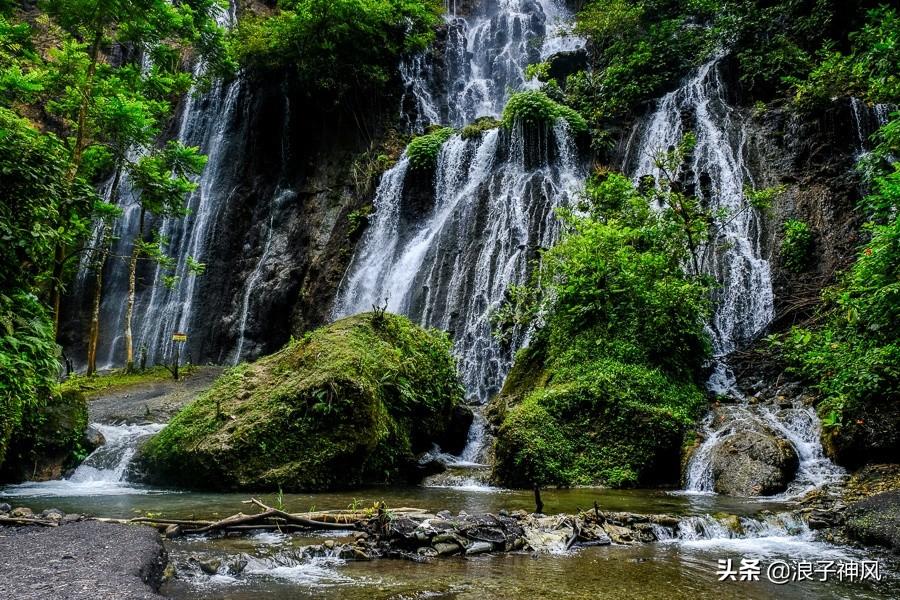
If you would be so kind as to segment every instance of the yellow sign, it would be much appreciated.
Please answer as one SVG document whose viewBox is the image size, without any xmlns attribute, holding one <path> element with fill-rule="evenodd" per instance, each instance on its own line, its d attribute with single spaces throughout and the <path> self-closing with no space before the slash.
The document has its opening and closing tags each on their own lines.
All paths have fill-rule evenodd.
<svg viewBox="0 0 900 600">
<path fill-rule="evenodd" d="M 187 340 L 187 334 L 183 333 L 174 333 L 172 339 L 175 342 L 186 342 Z"/>
</svg>

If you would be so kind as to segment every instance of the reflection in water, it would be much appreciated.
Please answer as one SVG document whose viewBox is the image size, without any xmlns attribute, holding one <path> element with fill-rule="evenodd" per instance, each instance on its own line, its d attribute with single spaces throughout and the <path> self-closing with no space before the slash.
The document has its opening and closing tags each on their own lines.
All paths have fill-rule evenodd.
<svg viewBox="0 0 900 600">
<path fill-rule="evenodd" d="M 236 513 L 247 508 L 240 502 L 252 496 L 274 501 L 272 494 L 238 493 L 206 493 L 152 490 L 136 487 L 127 495 L 68 495 L 65 486 L 52 495 L 44 494 L 40 483 L 24 489 L 16 486 L 0 490 L 0 501 L 15 494 L 15 504 L 25 504 L 34 509 L 55 507 L 70 512 L 79 512 L 101 516 L 123 518 L 150 511 L 171 518 L 205 518 Z M 531 511 L 535 508 L 532 491 L 496 489 L 476 492 L 456 487 L 412 487 L 377 487 L 345 492 L 298 494 L 284 494 L 286 510 L 298 512 L 314 509 L 322 510 L 343 509 L 351 505 L 367 507 L 384 500 L 388 507 L 415 507 L 433 511 L 446 510 L 473 513 L 523 509 Z M 569 513 L 591 508 L 595 500 L 603 510 L 686 515 L 701 515 L 721 512 L 750 515 L 767 508 L 774 511 L 787 510 L 784 503 L 762 503 L 751 500 L 718 496 L 692 496 L 672 494 L 659 490 L 618 490 L 594 488 L 555 489 L 542 491 L 546 514 Z M 33 494 L 28 494 L 28 489 L 41 490 Z"/>
</svg>

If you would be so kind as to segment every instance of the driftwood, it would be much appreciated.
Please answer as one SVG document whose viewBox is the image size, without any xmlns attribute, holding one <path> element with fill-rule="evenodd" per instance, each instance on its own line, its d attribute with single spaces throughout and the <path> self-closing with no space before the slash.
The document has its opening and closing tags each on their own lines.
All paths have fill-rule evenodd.
<svg viewBox="0 0 900 600">
<path fill-rule="evenodd" d="M 33 518 L 3 517 L 0 517 L 0 525 L 21 525 L 25 526 L 30 525 L 36 525 L 48 527 L 57 527 L 58 523 L 54 521 L 44 520 Z"/>
<path fill-rule="evenodd" d="M 242 502 L 260 508 L 261 512 L 254 514 L 245 514 L 240 512 L 217 521 L 202 520 L 172 519 L 161 517 L 140 517 L 129 519 L 113 519 L 103 518 L 95 520 L 120 524 L 141 523 L 163 530 L 176 525 L 180 534 L 199 534 L 215 532 L 242 532 L 256 530 L 302 531 L 341 530 L 360 530 L 362 522 L 367 521 L 373 517 L 373 512 L 353 509 L 299 513 L 291 513 L 267 505 L 255 498 Z M 405 507 L 392 510 L 393 514 L 414 515 L 428 514 L 425 510 Z"/>
</svg>

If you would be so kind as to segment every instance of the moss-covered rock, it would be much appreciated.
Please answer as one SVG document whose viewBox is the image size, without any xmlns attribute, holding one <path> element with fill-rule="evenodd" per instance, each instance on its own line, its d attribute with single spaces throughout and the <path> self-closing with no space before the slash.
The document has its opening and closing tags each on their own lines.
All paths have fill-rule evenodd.
<svg viewBox="0 0 900 600">
<path fill-rule="evenodd" d="M 625 487 L 643 483 L 674 482 L 678 481 L 680 450 L 686 434 L 705 404 L 705 396 L 696 384 L 672 379 L 660 370 L 607 358 L 585 359 L 577 374 L 552 359 L 538 366 L 539 350 L 520 354 L 502 392 L 491 404 L 488 414 L 498 428 L 494 449 L 493 479 L 499 484 L 515 487 L 530 487 L 535 483 L 560 486 L 604 484 L 616 487 Z"/>
<path fill-rule="evenodd" d="M 363 484 L 393 482 L 410 478 L 415 473 L 415 456 L 444 435 L 463 396 L 449 339 L 441 332 L 423 330 L 401 316 L 367 313 L 341 320 L 294 341 L 274 355 L 231 369 L 140 450 L 139 465 L 149 480 L 194 488 L 314 490 L 345 488 Z"/>
<path fill-rule="evenodd" d="M 447 127 L 437 129 L 429 133 L 417 137 L 412 140 L 408 146 L 406 151 L 410 161 L 411 166 L 416 170 L 432 170 L 436 167 L 439 154 L 443 145 L 456 131 L 452 128 Z"/>
<path fill-rule="evenodd" d="M 538 90 L 528 90 L 512 95 L 504 109 L 502 122 L 505 127 L 510 127 L 518 121 L 529 125 L 538 124 L 552 125 L 559 119 L 565 120 L 572 131 L 577 134 L 587 133 L 588 127 L 587 123 L 582 115 L 570 107 L 559 103 L 550 98 L 546 93 Z"/>
<path fill-rule="evenodd" d="M 892 549 L 896 552 L 900 552 L 900 490 L 896 490 L 878 494 L 849 506 L 846 515 L 846 530 L 851 537 L 865 544 L 876 544 L 885 546 Z"/>
</svg>

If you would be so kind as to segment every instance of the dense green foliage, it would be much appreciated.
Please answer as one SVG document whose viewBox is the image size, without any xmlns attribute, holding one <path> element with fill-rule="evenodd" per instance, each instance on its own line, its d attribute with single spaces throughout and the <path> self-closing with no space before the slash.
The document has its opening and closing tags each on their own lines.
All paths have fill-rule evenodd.
<svg viewBox="0 0 900 600">
<path fill-rule="evenodd" d="M 408 146 L 406 152 L 412 167 L 419 170 L 432 170 L 436 167 L 438 156 L 443 145 L 455 132 L 453 128 L 446 127 L 436 129 L 433 131 L 417 137 L 412 140 Z"/>
<path fill-rule="evenodd" d="M 2 464 L 10 437 L 20 423 L 24 413 L 36 409 L 50 397 L 58 373 L 57 352 L 53 330 L 45 309 L 34 295 L 21 291 L 8 292 L 0 291 L 0 464 Z"/>
<path fill-rule="evenodd" d="M 142 460 L 151 477 L 195 488 L 314 490 L 344 488 L 367 483 L 400 482 L 410 475 L 416 453 L 426 450 L 447 430 L 454 407 L 463 399 L 449 340 L 442 332 L 422 330 L 404 317 L 381 313 L 370 313 L 344 319 L 292 342 L 280 352 L 254 363 L 233 368 L 208 391 L 183 410 L 143 449 Z"/>
<path fill-rule="evenodd" d="M 287 67 L 294 69 L 299 80 L 312 92 L 325 92 L 336 98 L 349 91 L 359 91 L 376 89 L 394 77 L 397 62 L 401 54 L 423 50 L 433 38 L 442 6 L 434 0 L 281 0 L 274 14 L 244 17 L 235 30 L 232 42 L 235 54 L 242 63 L 257 68 L 279 69 Z"/>
<path fill-rule="evenodd" d="M 811 264 L 814 241 L 812 231 L 806 222 L 794 219 L 788 219 L 783 225 L 783 235 L 780 250 L 780 258 L 784 266 L 789 270 L 796 273 L 800 273 L 806 270 Z"/>
<path fill-rule="evenodd" d="M 865 25 L 859 31 L 849 34 L 852 50 L 847 54 L 830 49 L 823 49 L 819 54 L 818 63 L 805 80 L 797 83 L 795 101 L 802 106 L 813 106 L 828 103 L 833 97 L 856 96 L 871 102 L 892 102 L 900 97 L 900 48 L 900 17 L 895 9 L 882 8 L 868 12 Z"/>
<path fill-rule="evenodd" d="M 871 102 L 886 102 L 896 97 L 899 83 L 896 64 L 900 64 L 897 11 L 876 0 L 784 0 L 776 3 L 764 0 L 589 0 L 577 14 L 576 31 L 587 39 L 591 69 L 573 73 L 565 83 L 565 101 L 588 120 L 595 149 L 604 153 L 612 142 L 606 130 L 619 124 L 619 119 L 639 112 L 644 104 L 670 90 L 693 68 L 717 54 L 730 58 L 749 99 L 769 100 L 779 94 L 794 98 L 796 107 L 811 108 L 838 96 L 855 95 Z M 535 65 L 529 73 L 541 77 L 541 65 Z"/>
<path fill-rule="evenodd" d="M 544 91 L 530 90 L 513 94 L 504 109 L 502 122 L 503 126 L 508 128 L 518 122 L 528 125 L 534 125 L 539 124 L 552 126 L 557 120 L 561 119 L 565 121 L 573 133 L 579 134 L 587 131 L 587 124 L 583 117 L 572 108 L 551 99 Z"/>
<path fill-rule="evenodd" d="M 697 25 L 710 17 L 718 9 L 717 2 L 700 0 L 677 2 L 666 0 L 591 0 L 577 16 L 576 32 L 588 39 L 593 69 L 572 75 L 567 85 L 571 104 L 593 123 L 601 123 L 635 110 L 643 102 L 659 95 L 674 84 L 692 67 L 703 61 L 714 48 L 712 30 Z"/>
<path fill-rule="evenodd" d="M 592 484 L 627 485 L 667 478 L 678 472 L 677 462 L 684 435 L 705 405 L 705 395 L 698 384 L 701 367 L 710 350 L 703 325 L 708 312 L 708 291 L 705 282 L 684 272 L 688 252 L 684 222 L 671 209 L 653 210 L 659 191 L 640 194 L 624 176 L 602 173 L 588 182 L 583 216 L 564 213 L 564 233 L 559 244 L 545 253 L 539 278 L 542 289 L 514 290 L 513 301 L 494 316 L 500 328 L 525 323 L 541 313 L 544 323 L 530 349 L 520 352 L 507 386 L 492 406 L 493 419 L 499 425 L 494 476 L 501 483 L 514 486 Z M 541 374 L 526 376 L 519 368 Z"/>
<path fill-rule="evenodd" d="M 69 397 L 54 391 L 59 370 L 55 340 L 60 297 L 83 253 L 99 250 L 87 246 L 93 219 L 115 220 L 119 210 L 101 202 L 95 186 L 112 175 L 117 183 L 127 171 L 151 199 L 154 188 L 181 191 L 176 157 L 185 161 L 197 151 L 171 145 L 159 149 L 155 143 L 176 102 L 193 82 L 186 59 L 191 52 L 206 59 L 208 76 L 229 69 L 222 32 L 214 18 L 221 9 L 215 0 L 48 0 L 37 8 L 0 6 L 0 238 L 0 337 L 0 463 L 10 435 L 20 427 L 19 436 L 39 430 L 34 419 Z M 147 69 L 141 62 L 142 51 L 153 60 Z M 141 149 L 145 157 L 135 163 L 131 158 Z M 77 428 L 83 425 L 77 420 L 68 420 Z M 35 444 L 32 449 L 49 448 L 44 444 Z M 98 238 L 98 246 L 110 241 Z"/>
</svg>

